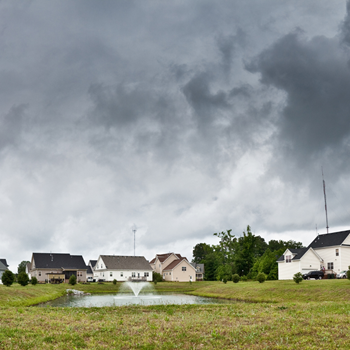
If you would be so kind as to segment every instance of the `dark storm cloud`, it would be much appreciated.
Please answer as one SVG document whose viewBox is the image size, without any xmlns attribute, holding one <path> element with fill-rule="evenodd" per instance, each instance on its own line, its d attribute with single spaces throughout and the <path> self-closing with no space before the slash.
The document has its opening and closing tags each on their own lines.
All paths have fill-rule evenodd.
<svg viewBox="0 0 350 350">
<path fill-rule="evenodd" d="M 303 163 L 307 163 L 328 150 L 338 149 L 345 146 L 350 135 L 349 117 L 350 113 L 350 73 L 347 63 L 347 59 L 340 47 L 338 40 L 321 37 L 315 37 L 309 40 L 305 39 L 300 33 L 296 32 L 284 36 L 269 48 L 264 51 L 246 66 L 249 71 L 261 73 L 261 83 L 286 92 L 286 102 L 278 123 L 279 129 L 279 142 Z"/>
</svg>

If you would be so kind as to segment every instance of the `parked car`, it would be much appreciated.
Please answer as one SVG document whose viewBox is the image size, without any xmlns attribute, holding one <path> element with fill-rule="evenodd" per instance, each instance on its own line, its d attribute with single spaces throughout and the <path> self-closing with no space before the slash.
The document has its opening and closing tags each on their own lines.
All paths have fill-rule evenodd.
<svg viewBox="0 0 350 350">
<path fill-rule="evenodd" d="M 87 282 L 93 282 L 93 280 L 94 282 L 93 277 L 87 277 Z"/>
<path fill-rule="evenodd" d="M 312 279 L 310 278 L 318 279 L 322 279 L 324 276 L 324 272 L 322 271 L 311 271 L 306 274 L 303 274 L 303 279 Z"/>
<path fill-rule="evenodd" d="M 345 278 L 343 279 L 347 278 L 347 271 L 343 270 L 345 271 L 342 271 L 336 275 L 336 278 L 338 279 Z"/>
</svg>

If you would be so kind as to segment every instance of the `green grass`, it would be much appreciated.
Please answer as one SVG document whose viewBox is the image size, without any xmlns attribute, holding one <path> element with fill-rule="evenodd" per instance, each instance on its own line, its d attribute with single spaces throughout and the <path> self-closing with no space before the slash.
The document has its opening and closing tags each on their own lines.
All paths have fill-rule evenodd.
<svg viewBox="0 0 350 350">
<path fill-rule="evenodd" d="M 0 286 L 0 349 L 203 349 L 348 349 L 350 342 L 350 282 L 346 280 L 324 280 L 322 281 L 303 281 L 299 286 L 291 281 L 268 281 L 262 284 L 257 282 L 223 283 L 217 282 L 183 283 L 157 283 L 156 288 L 160 291 L 181 291 L 189 293 L 249 301 L 254 303 L 243 302 L 215 305 L 195 305 L 137 306 L 102 308 L 46 308 L 24 307 L 38 300 L 58 297 L 69 285 L 42 285 L 21 287 L 17 285 L 9 287 Z M 78 285 L 74 288 L 98 292 L 113 292 L 120 286 L 107 283 L 104 284 Z"/>
</svg>

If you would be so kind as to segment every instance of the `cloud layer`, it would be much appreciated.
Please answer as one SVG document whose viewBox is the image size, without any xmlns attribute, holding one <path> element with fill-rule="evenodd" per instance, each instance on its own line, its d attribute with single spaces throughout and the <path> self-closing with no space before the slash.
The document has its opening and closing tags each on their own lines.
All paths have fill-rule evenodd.
<svg viewBox="0 0 350 350">
<path fill-rule="evenodd" d="M 324 218 L 321 167 L 326 175 L 330 228 L 348 227 L 349 221 L 347 206 L 349 169 L 350 125 L 349 3 L 337 0 L 337 6 L 317 1 L 271 1 L 254 4 L 239 1 L 147 2 L 115 2 L 98 4 L 92 1 L 57 2 L 0 2 L 0 167 L 0 224 L 1 240 L 0 255 L 8 259 L 14 271 L 21 260 L 29 260 L 32 252 L 50 251 L 83 254 L 85 259 L 96 259 L 99 254 L 133 254 L 132 224 L 137 224 L 136 253 L 151 259 L 155 254 L 176 250 L 190 258 L 193 246 L 200 242 L 215 243 L 212 233 L 231 228 L 237 236 L 249 225 L 266 239 L 296 239 L 308 244 L 314 236 L 316 223 L 324 233 Z"/>
</svg>

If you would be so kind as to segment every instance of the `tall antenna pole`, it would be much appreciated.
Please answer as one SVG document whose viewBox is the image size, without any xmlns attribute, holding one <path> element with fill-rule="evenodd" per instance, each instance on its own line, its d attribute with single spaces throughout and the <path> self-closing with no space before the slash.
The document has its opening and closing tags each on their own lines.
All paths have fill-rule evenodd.
<svg viewBox="0 0 350 350">
<path fill-rule="evenodd" d="M 325 205 L 325 209 L 326 219 L 326 223 L 327 233 L 329 233 L 328 218 L 327 208 L 326 195 L 326 187 L 324 177 L 323 171 L 323 167 L 322 168 L 323 187 L 324 195 Z"/>
<path fill-rule="evenodd" d="M 136 251 L 135 246 L 136 246 L 135 243 L 135 235 L 137 230 L 135 225 L 133 225 L 132 230 L 134 234 L 134 257 L 135 255 L 135 249 Z"/>
</svg>

